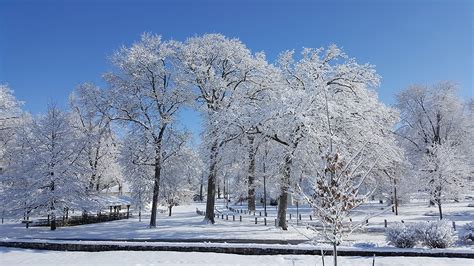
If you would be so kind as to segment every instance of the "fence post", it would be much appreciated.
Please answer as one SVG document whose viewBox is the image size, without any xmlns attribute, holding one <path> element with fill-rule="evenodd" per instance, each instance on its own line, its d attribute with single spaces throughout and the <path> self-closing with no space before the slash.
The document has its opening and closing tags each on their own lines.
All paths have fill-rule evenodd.
<svg viewBox="0 0 474 266">
<path fill-rule="evenodd" d="M 257 224 L 257 217 L 255 217 L 255 224 Z"/>
<path fill-rule="evenodd" d="M 384 219 L 384 227 L 387 228 L 387 221 L 388 220 Z"/>
</svg>

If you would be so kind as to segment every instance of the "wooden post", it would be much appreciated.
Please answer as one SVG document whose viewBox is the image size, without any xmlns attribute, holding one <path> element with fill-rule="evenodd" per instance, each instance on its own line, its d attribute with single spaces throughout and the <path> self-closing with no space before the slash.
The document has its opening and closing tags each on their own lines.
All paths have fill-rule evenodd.
<svg viewBox="0 0 474 266">
<path fill-rule="evenodd" d="M 456 230 L 456 228 L 455 221 L 452 221 L 452 225 L 455 232 Z"/>
<path fill-rule="evenodd" d="M 384 227 L 387 228 L 387 221 L 388 220 L 384 219 Z"/>
<path fill-rule="evenodd" d="M 267 225 L 267 221 L 265 217 L 264 219 L 264 225 L 266 226 Z"/>
<path fill-rule="evenodd" d="M 257 224 L 257 217 L 255 217 L 255 224 Z"/>
</svg>

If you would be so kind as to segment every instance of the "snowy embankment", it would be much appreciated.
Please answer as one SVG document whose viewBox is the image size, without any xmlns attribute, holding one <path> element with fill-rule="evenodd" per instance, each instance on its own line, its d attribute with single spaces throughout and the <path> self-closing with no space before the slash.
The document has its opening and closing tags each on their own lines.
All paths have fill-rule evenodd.
<svg viewBox="0 0 474 266">
<path fill-rule="evenodd" d="M 22 240 L 14 239 L 5 239 L 0 242 L 0 246 L 22 248 L 64 251 L 168 251 L 195 252 L 206 252 L 247 255 L 283 255 L 287 254 L 300 255 L 319 255 L 323 253 L 327 255 L 331 254 L 331 247 L 316 246 L 306 243 L 295 245 L 264 244 L 248 243 L 205 243 L 173 242 L 146 242 L 116 241 L 79 241 L 75 240 L 27 239 Z M 383 248 L 370 248 L 340 247 L 338 250 L 338 256 L 386 256 L 427 257 L 438 257 L 469 258 L 474 259 L 474 251 L 466 249 L 425 249 L 417 248 L 411 249 L 391 248 L 387 247 Z"/>
<path fill-rule="evenodd" d="M 183 254 L 179 252 L 125 251 L 103 252 L 98 253 L 82 252 L 65 252 L 8 248 L 4 248 L 0 247 L 0 265 L 94 265 L 260 265 L 258 266 L 267 265 L 277 266 L 288 265 L 322 265 L 322 260 L 321 256 L 293 255 L 251 256 L 228 254 L 206 253 L 191 252 Z M 375 265 L 402 265 L 407 266 L 424 265 L 439 266 L 444 265 L 471 266 L 473 261 L 469 259 L 455 258 L 404 257 L 375 257 Z M 355 256 L 351 257 L 340 257 L 339 262 L 341 265 L 352 266 L 372 265 L 373 257 L 364 257 Z M 324 258 L 326 265 L 331 265 L 332 257 L 328 256 Z"/>
</svg>

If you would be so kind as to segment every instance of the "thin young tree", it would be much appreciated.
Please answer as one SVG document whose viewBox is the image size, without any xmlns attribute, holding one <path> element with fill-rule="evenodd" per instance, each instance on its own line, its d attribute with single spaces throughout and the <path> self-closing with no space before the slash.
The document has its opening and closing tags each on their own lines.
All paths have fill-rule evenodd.
<svg viewBox="0 0 474 266">
<path fill-rule="evenodd" d="M 442 219 L 442 201 L 446 199 L 446 195 L 453 195 L 452 191 L 462 189 L 466 182 L 468 173 L 474 171 L 467 156 L 473 148 L 470 136 L 470 122 L 468 113 L 457 94 L 457 88 L 455 84 L 448 82 L 442 82 L 432 86 L 411 86 L 397 95 L 397 106 L 401 113 L 401 120 L 396 132 L 406 152 L 408 158 L 412 165 L 413 175 L 418 176 L 421 181 L 419 189 L 428 192 L 430 203 L 438 205 L 440 219 Z M 450 163 L 456 164 L 456 169 L 451 168 Z"/>
</svg>

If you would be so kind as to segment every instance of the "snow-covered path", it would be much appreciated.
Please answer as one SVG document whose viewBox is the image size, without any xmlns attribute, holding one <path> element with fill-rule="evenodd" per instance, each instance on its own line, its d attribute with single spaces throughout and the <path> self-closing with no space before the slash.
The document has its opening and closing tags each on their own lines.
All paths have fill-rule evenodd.
<svg viewBox="0 0 474 266">
<path fill-rule="evenodd" d="M 22 249 L 6 248 L 0 247 L 0 265 L 33 265 L 37 266 L 48 265 L 260 265 L 270 265 L 274 266 L 287 265 L 322 265 L 321 256 L 289 255 L 257 256 L 234 255 L 230 254 L 204 253 L 189 252 L 191 253 L 171 252 L 133 251 L 93 252 L 73 252 L 43 251 Z M 469 259 L 447 258 L 405 257 L 375 257 L 376 266 L 390 265 L 391 266 L 400 265 L 408 266 L 423 265 L 438 266 L 443 265 L 472 266 L 474 261 Z M 340 257 L 339 260 L 340 265 L 349 265 L 368 266 L 372 265 L 372 258 L 368 257 Z M 326 265 L 331 265 L 331 257 L 325 257 Z"/>
</svg>

